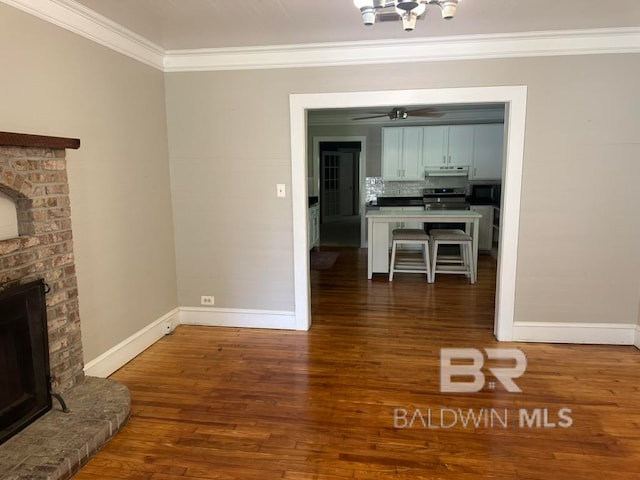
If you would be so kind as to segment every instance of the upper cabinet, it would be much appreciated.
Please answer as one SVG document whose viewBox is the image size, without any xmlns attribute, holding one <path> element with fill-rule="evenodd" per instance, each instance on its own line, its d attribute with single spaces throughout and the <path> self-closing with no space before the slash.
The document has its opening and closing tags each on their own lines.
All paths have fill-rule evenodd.
<svg viewBox="0 0 640 480">
<path fill-rule="evenodd" d="M 502 176 L 503 154 L 503 148 L 504 124 L 483 124 L 474 126 L 473 161 L 469 176 L 470 180 L 500 180 Z"/>
<path fill-rule="evenodd" d="M 424 171 L 422 158 L 423 152 L 423 127 L 382 127 L 382 177 L 386 180 L 420 180 L 424 179 Z"/>
<path fill-rule="evenodd" d="M 423 166 L 471 166 L 473 158 L 474 125 L 456 125 L 454 126 L 432 126 L 424 127 L 423 158 Z"/>
<path fill-rule="evenodd" d="M 500 180 L 502 175 L 503 153 L 503 124 L 480 124 L 474 125 L 382 127 L 382 177 L 386 180 L 424 180 L 424 167 L 459 166 L 469 166 L 469 180 Z"/>
</svg>

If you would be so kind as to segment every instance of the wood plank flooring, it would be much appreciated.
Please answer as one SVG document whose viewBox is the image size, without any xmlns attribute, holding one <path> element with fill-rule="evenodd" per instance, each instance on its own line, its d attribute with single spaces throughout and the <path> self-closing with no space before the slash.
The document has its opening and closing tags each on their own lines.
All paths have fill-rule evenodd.
<svg viewBox="0 0 640 480">
<path fill-rule="evenodd" d="M 391 284 L 382 276 L 366 281 L 366 251 L 343 249 L 332 270 L 311 272 L 313 325 L 309 332 L 182 326 L 111 376 L 130 387 L 133 401 L 131 419 L 121 432 L 78 473 L 74 480 L 129 479 L 149 480 L 272 479 L 597 479 L 640 479 L 640 352 L 635 347 L 497 343 L 492 334 L 495 264 L 490 257 L 480 256 L 479 283 L 470 286 L 463 276 L 442 275 L 430 286 L 420 275 L 398 274 Z M 440 394 L 439 352 L 442 347 L 499 348 L 518 347 L 527 355 L 528 369 L 516 382 L 523 393 L 509 393 L 499 382 L 493 389 L 488 381 L 479 393 Z M 533 416 L 538 408 L 540 426 L 519 426 L 519 409 Z M 567 428 L 558 425 L 561 408 L 569 408 L 572 425 Z M 482 420 L 475 427 L 469 411 Z"/>
</svg>

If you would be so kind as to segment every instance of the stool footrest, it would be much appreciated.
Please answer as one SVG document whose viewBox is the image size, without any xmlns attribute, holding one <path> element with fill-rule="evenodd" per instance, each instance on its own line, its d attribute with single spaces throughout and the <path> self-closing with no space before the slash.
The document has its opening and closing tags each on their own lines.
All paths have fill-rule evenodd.
<svg viewBox="0 0 640 480">
<path fill-rule="evenodd" d="M 471 236 L 464 233 L 452 232 L 441 233 L 436 232 L 431 235 L 433 244 L 432 261 L 432 279 L 434 282 L 437 273 L 463 274 L 469 277 L 472 284 L 476 282 L 476 273 L 474 268 L 472 240 Z M 438 255 L 438 248 L 443 245 L 456 245 L 460 247 L 460 255 Z"/>
<path fill-rule="evenodd" d="M 394 273 L 416 273 L 425 274 L 428 282 L 431 282 L 431 267 L 429 241 L 429 237 L 423 230 L 417 229 L 397 229 L 393 231 L 391 256 L 389 274 L 389 281 L 393 281 Z M 403 246 L 421 247 L 419 252 L 402 251 Z"/>
</svg>

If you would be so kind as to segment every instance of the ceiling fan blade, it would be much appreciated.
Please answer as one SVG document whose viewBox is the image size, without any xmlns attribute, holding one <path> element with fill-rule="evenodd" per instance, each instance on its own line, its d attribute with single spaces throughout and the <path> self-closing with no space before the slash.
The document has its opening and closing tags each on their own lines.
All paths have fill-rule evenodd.
<svg viewBox="0 0 640 480">
<path fill-rule="evenodd" d="M 389 115 L 388 113 L 386 113 L 382 114 L 364 117 L 354 118 L 351 120 L 363 120 L 377 118 L 385 117 Z"/>
<path fill-rule="evenodd" d="M 441 112 L 435 109 L 431 108 L 424 108 L 420 109 L 412 110 L 407 110 L 406 113 L 412 116 L 429 117 L 438 117 L 443 116 L 443 112 Z"/>
</svg>

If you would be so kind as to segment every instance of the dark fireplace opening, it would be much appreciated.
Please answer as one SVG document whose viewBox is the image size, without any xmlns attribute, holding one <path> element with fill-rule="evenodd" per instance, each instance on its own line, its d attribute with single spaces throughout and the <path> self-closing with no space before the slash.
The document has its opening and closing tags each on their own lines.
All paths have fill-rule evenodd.
<svg viewBox="0 0 640 480">
<path fill-rule="evenodd" d="M 44 279 L 11 288 L 0 293 L 0 444 L 5 441 L 51 409 L 52 405 L 49 389 L 49 356 Z"/>
</svg>

